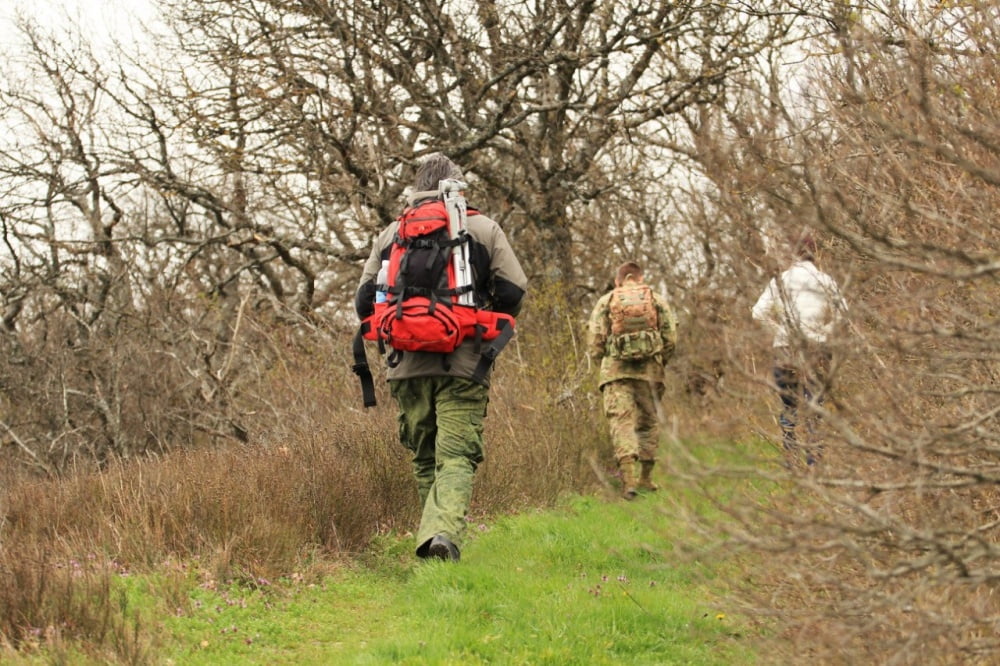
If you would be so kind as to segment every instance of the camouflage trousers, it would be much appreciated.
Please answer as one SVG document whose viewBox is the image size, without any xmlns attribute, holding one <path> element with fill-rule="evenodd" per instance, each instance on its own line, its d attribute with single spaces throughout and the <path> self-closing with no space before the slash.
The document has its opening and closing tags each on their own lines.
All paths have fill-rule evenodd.
<svg viewBox="0 0 1000 666">
<path fill-rule="evenodd" d="M 637 379 L 621 379 L 608 382 L 602 387 L 604 411 L 608 421 L 616 460 L 621 460 L 628 457 L 634 457 L 641 461 L 655 461 L 658 447 L 660 427 L 657 407 L 663 396 L 664 384 Z"/>
<path fill-rule="evenodd" d="M 483 426 L 488 400 L 488 389 L 470 380 L 444 376 L 429 376 L 390 381 L 390 391 L 399 408 L 398 422 L 400 442 L 413 453 L 412 463 L 420 500 L 423 509 L 417 535 L 417 554 L 424 557 L 430 541 L 436 534 L 443 534 L 460 547 L 472 494 L 475 470 L 483 460 Z"/>
</svg>

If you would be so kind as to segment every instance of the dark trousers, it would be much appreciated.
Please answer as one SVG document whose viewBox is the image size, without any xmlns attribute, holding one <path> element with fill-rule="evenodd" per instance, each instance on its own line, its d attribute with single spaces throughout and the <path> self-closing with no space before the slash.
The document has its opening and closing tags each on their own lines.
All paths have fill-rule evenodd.
<svg viewBox="0 0 1000 666">
<path fill-rule="evenodd" d="M 818 414 L 805 405 L 821 406 L 830 388 L 831 352 L 821 349 L 790 350 L 778 348 L 773 374 L 782 405 L 779 420 L 782 432 L 783 446 L 787 454 L 797 458 L 801 450 L 805 455 L 806 465 L 815 465 L 822 452 L 822 446 L 817 437 Z M 806 413 L 804 419 L 804 441 L 800 442 L 797 434 L 800 406 Z"/>
</svg>

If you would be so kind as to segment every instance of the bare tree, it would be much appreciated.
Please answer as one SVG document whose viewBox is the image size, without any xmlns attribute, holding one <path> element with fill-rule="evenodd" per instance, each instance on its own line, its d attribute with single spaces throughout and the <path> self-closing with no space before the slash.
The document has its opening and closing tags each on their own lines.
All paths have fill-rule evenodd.
<svg viewBox="0 0 1000 666">
<path fill-rule="evenodd" d="M 267 390 L 250 388 L 273 359 L 273 350 L 255 334 L 278 322 L 300 325 L 306 338 L 317 320 L 347 326 L 357 270 L 372 235 L 397 213 L 414 164 L 428 150 L 446 150 L 467 169 L 478 204 L 504 224 L 537 276 L 593 292 L 618 256 L 641 254 L 675 274 L 684 266 L 685 251 L 660 252 L 678 236 L 674 197 L 660 186 L 684 151 L 650 139 L 682 111 L 715 102 L 730 79 L 787 33 L 798 12 L 696 2 L 411 3 L 315 2 L 294 4 L 260 1 L 162 3 L 170 30 L 158 36 L 154 57 L 118 52 L 113 60 L 95 56 L 79 38 L 72 50 L 29 25 L 28 76 L 3 94 L 9 125 L 22 118 L 0 164 L 6 197 L 1 215 L 12 260 L 3 265 L 5 343 L 38 373 L 29 381 L 21 366 L 9 366 L 9 385 L 54 386 L 37 378 L 60 373 L 58 388 L 24 398 L 45 414 L 43 429 L 32 418 L 7 424 L 8 435 L 27 454 L 62 465 L 84 450 L 122 456 L 208 435 L 248 439 L 252 427 L 245 416 L 267 401 Z M 164 409 L 137 404 L 154 396 L 170 396 Z M 575 312 L 559 312 L 559 321 L 572 322 Z M 150 366 L 160 373 L 136 379 Z"/>
<path fill-rule="evenodd" d="M 207 191 L 199 207 L 184 201 L 149 177 L 136 155 L 165 155 L 193 144 L 170 145 L 171 127 L 134 121 L 158 117 L 154 97 L 129 97 L 138 88 L 81 42 L 67 42 L 26 23 L 27 58 L 20 63 L 22 78 L 3 91 L 6 127 L 11 138 L 0 155 L 0 179 L 6 192 L 0 211 L 8 256 L 0 265 L 3 275 L 4 366 L 2 383 L 7 404 L 2 420 L 5 438 L 26 461 L 51 473 L 79 459 L 103 460 L 163 449 L 175 443 L 197 441 L 202 435 L 247 438 L 246 405 L 234 404 L 234 392 L 258 371 L 253 360 L 268 352 L 265 344 L 242 345 L 247 336 L 248 298 L 235 288 L 259 263 L 230 236 L 213 230 L 204 220 L 226 219 L 235 206 Z M 182 159 L 174 159 L 165 168 L 177 174 L 187 168 Z"/>
<path fill-rule="evenodd" d="M 368 234 L 396 215 L 409 169 L 426 150 L 444 149 L 479 182 L 473 191 L 524 247 L 533 248 L 528 260 L 538 275 L 586 276 L 574 245 L 593 239 L 595 229 L 630 229 L 634 222 L 628 203 L 643 198 L 655 173 L 673 158 L 667 151 L 649 152 L 643 148 L 657 121 L 716 98 L 729 78 L 786 33 L 797 12 L 703 3 L 581 2 L 423 2 L 415 3 L 311 2 L 293 6 L 277 2 L 176 4 L 175 15 L 190 31 L 187 44 L 203 47 L 206 58 L 235 58 L 247 76 L 238 91 L 243 104 L 255 110 L 272 137 L 295 154 L 304 172 L 328 184 L 323 193 L 335 199 L 337 208 L 357 216 Z M 341 237 L 353 253 L 355 244 Z"/>
<path fill-rule="evenodd" d="M 717 325 L 733 380 L 724 391 L 733 427 L 748 437 L 776 438 L 769 355 L 759 337 L 746 337 L 748 306 L 781 264 L 785 238 L 807 227 L 823 241 L 822 260 L 848 287 L 852 324 L 839 339 L 832 401 L 809 408 L 824 417 L 827 458 L 813 475 L 792 478 L 775 502 L 748 504 L 719 495 L 720 506 L 738 520 L 729 524 L 727 541 L 770 554 L 749 592 L 754 615 L 782 618 L 776 654 L 785 661 L 808 650 L 822 660 L 909 663 L 953 663 L 995 659 L 1000 614 L 989 593 L 996 582 L 998 508 L 996 376 L 997 226 L 994 220 L 1000 159 L 996 58 L 998 19 L 996 3 L 914 8 L 890 3 L 831 4 L 795 67 L 766 68 L 727 90 L 727 102 L 691 122 L 716 221 L 725 222 L 714 247 L 727 269 L 731 321 Z M 782 469 L 755 461 L 748 467 L 712 470 L 717 473 L 784 480 Z"/>
</svg>

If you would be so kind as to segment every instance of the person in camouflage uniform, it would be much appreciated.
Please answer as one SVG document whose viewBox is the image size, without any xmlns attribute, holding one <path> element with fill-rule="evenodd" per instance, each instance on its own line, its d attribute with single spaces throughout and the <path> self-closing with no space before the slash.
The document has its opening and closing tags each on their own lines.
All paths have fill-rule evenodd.
<svg viewBox="0 0 1000 666">
<path fill-rule="evenodd" d="M 664 365 L 673 355 L 677 338 L 677 326 L 673 311 L 663 298 L 644 285 L 642 268 L 634 262 L 627 262 L 617 269 L 614 290 L 602 296 L 595 305 L 588 323 L 588 352 L 593 359 L 600 363 L 599 386 L 603 396 L 603 408 L 609 424 L 616 460 L 622 475 L 622 495 L 627 499 L 633 499 L 639 490 L 655 491 L 657 487 L 650 478 L 656 461 L 660 433 L 658 410 L 664 391 Z M 615 301 L 621 289 L 626 287 L 644 288 L 654 313 L 647 318 L 646 331 L 638 333 L 635 337 L 647 336 L 643 350 L 629 354 L 630 342 L 615 332 Z M 640 468 L 638 478 L 636 472 L 637 460 Z"/>
<path fill-rule="evenodd" d="M 467 339 L 451 354 L 404 352 L 398 365 L 386 368 L 391 393 L 397 404 L 400 442 L 413 454 L 412 460 L 422 511 L 417 537 L 416 556 L 458 561 L 476 468 L 483 462 L 483 426 L 488 400 L 489 373 L 481 383 L 473 380 L 481 356 L 473 339 Z M 470 208 L 466 228 L 471 238 L 469 250 L 477 304 L 486 309 L 515 316 L 520 312 L 528 281 L 503 231 L 493 220 Z M 361 320 L 373 312 L 377 275 L 384 259 L 388 259 L 398 222 L 393 222 L 376 238 L 360 279 L 355 306 Z M 439 195 L 440 180 L 463 178 L 460 168 L 444 155 L 436 152 L 425 159 L 418 168 L 408 206 Z"/>
</svg>

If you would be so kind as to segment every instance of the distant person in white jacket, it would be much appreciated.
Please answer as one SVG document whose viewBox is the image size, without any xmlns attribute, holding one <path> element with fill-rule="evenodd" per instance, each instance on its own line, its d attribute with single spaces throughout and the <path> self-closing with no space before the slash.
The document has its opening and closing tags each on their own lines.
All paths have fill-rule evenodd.
<svg viewBox="0 0 1000 666">
<path fill-rule="evenodd" d="M 773 375 L 782 404 L 780 416 L 783 444 L 789 463 L 799 465 L 803 451 L 807 466 L 816 465 L 823 447 L 815 441 L 816 413 L 812 412 L 806 419 L 807 440 L 801 450 L 795 433 L 799 406 L 805 404 L 820 405 L 830 387 L 830 370 L 832 355 L 829 345 L 832 335 L 846 312 L 847 306 L 836 282 L 831 276 L 819 270 L 815 264 L 816 242 L 811 236 L 805 235 L 793 245 L 797 259 L 794 264 L 770 282 L 751 310 L 753 318 L 762 323 L 772 332 L 775 357 Z"/>
</svg>

